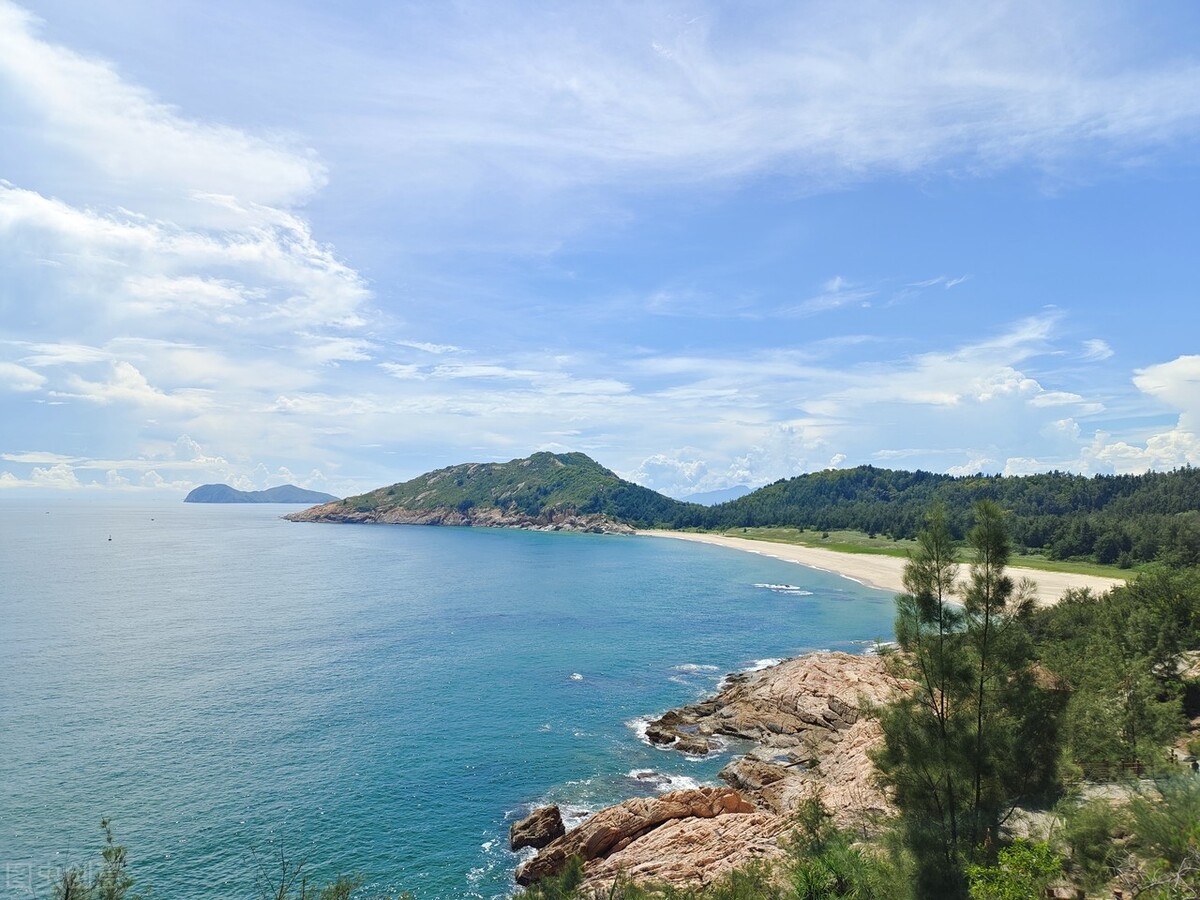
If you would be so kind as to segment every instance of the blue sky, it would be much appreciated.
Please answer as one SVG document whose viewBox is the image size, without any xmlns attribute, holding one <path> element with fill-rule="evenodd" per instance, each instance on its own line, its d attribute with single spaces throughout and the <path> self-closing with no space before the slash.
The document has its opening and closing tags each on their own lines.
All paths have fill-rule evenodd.
<svg viewBox="0 0 1200 900">
<path fill-rule="evenodd" d="M 173 492 L 216 480 L 254 489 L 289 481 L 345 495 L 457 462 L 508 459 L 542 449 L 583 451 L 627 477 L 675 496 L 861 463 L 949 472 L 1133 472 L 1200 464 L 1200 328 L 1196 260 L 1200 194 L 1200 7 L 1190 3 L 809 4 L 805 3 L 420 4 L 106 0 L 0 3 L 0 489 Z"/>
</svg>

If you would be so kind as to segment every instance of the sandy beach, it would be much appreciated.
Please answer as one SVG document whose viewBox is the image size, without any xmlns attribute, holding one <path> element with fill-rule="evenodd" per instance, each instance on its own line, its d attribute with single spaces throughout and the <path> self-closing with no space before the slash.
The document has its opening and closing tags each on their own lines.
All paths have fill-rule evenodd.
<svg viewBox="0 0 1200 900">
<path fill-rule="evenodd" d="M 905 560 L 897 557 L 868 554 L 854 554 L 797 545 L 724 536 L 715 534 L 665 531 L 639 531 L 638 535 L 685 540 L 716 545 L 792 562 L 845 577 L 873 587 L 895 592 L 903 591 L 902 575 Z M 1040 604 L 1055 603 L 1068 588 L 1089 588 L 1096 593 L 1102 593 L 1113 587 L 1125 583 L 1123 579 L 1069 573 L 1051 572 L 1010 566 L 1008 572 L 1017 579 L 1028 577 L 1037 584 L 1036 596 Z M 959 577 L 967 575 L 964 564 Z"/>
</svg>

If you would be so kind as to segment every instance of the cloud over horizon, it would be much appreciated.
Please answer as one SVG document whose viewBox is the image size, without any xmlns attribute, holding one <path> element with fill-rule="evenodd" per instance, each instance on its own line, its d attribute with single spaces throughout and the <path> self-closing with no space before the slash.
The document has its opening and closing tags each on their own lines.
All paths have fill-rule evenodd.
<svg viewBox="0 0 1200 900">
<path fill-rule="evenodd" d="M 1164 256 L 1150 273 L 1098 272 L 1088 294 L 1078 287 L 1103 265 L 1141 267 L 1130 238 L 1155 227 L 1159 246 L 1196 185 L 1189 155 L 1200 136 L 1200 63 L 1185 37 L 1118 4 L 1086 17 L 1067 4 L 1007 3 L 981 10 L 874 5 L 852 18 L 834 4 L 767 5 L 750 17 L 721 4 L 555 9 L 534 17 L 504 4 L 404 13 L 377 27 L 348 13 L 299 8 L 282 27 L 252 3 L 207 86 L 181 67 L 212 25 L 172 28 L 189 10 L 155 9 L 174 52 L 158 53 L 96 18 L 74 23 L 0 0 L 0 318 L 0 413 L 10 425 L 0 449 L 0 488 L 177 491 L 205 479 L 263 488 L 285 476 L 343 494 L 455 462 L 577 448 L 650 487 L 676 494 L 770 481 L 810 469 L 890 460 L 940 470 L 1125 472 L 1198 463 L 1197 347 L 1152 339 L 1154 324 L 1190 297 L 1185 272 Z M 1106 199 L 1141 177 L 1179 186 L 1142 208 Z M 1094 207 L 1127 209 L 1111 233 L 1099 233 Z M 1018 238 L 1043 217 L 1062 244 Z M 320 84 L 301 69 L 308 58 L 321 65 Z"/>
</svg>

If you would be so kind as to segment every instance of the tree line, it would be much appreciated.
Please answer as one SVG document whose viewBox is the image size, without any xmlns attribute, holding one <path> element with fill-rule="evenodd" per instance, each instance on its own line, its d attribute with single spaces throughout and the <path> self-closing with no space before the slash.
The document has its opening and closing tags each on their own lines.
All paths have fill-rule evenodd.
<svg viewBox="0 0 1200 900">
<path fill-rule="evenodd" d="M 632 497 L 619 514 L 640 524 L 718 530 L 745 527 L 783 526 L 822 531 L 846 529 L 910 540 L 921 531 L 926 511 L 936 504 L 944 510 L 946 528 L 954 539 L 964 540 L 971 527 L 975 502 L 992 501 L 1007 510 L 1007 532 L 1018 551 L 1043 553 L 1053 559 L 1084 559 L 1127 567 L 1160 559 L 1181 567 L 1200 564 L 1200 469 L 1185 467 L 1169 472 L 1089 477 L 1060 472 L 1014 477 L 995 475 L 953 476 L 921 471 L 913 472 L 862 466 L 850 469 L 815 472 L 776 482 L 741 498 L 712 507 L 678 503 L 667 506 Z"/>
</svg>

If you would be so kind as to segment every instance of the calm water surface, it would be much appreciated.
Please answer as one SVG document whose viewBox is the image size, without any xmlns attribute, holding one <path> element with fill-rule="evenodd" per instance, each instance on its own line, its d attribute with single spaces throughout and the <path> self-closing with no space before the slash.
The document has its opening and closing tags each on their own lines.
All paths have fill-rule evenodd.
<svg viewBox="0 0 1200 900">
<path fill-rule="evenodd" d="M 650 747 L 638 737 L 638 719 L 713 691 L 723 673 L 818 648 L 861 650 L 860 641 L 891 635 L 892 596 L 831 575 L 751 554 L 667 539 L 418 527 L 301 525 L 279 519 L 294 507 L 1 499 L 0 523 L 0 897 L 46 896 L 46 871 L 96 860 L 103 815 L 131 851 L 135 876 L 161 898 L 253 897 L 254 858 L 267 859 L 281 848 L 319 878 L 359 872 L 373 891 L 412 890 L 419 899 L 506 896 L 517 858 L 506 850 L 507 827 L 534 804 L 554 799 L 575 814 L 630 796 L 713 779 L 729 755 L 696 761 Z"/>
</svg>

